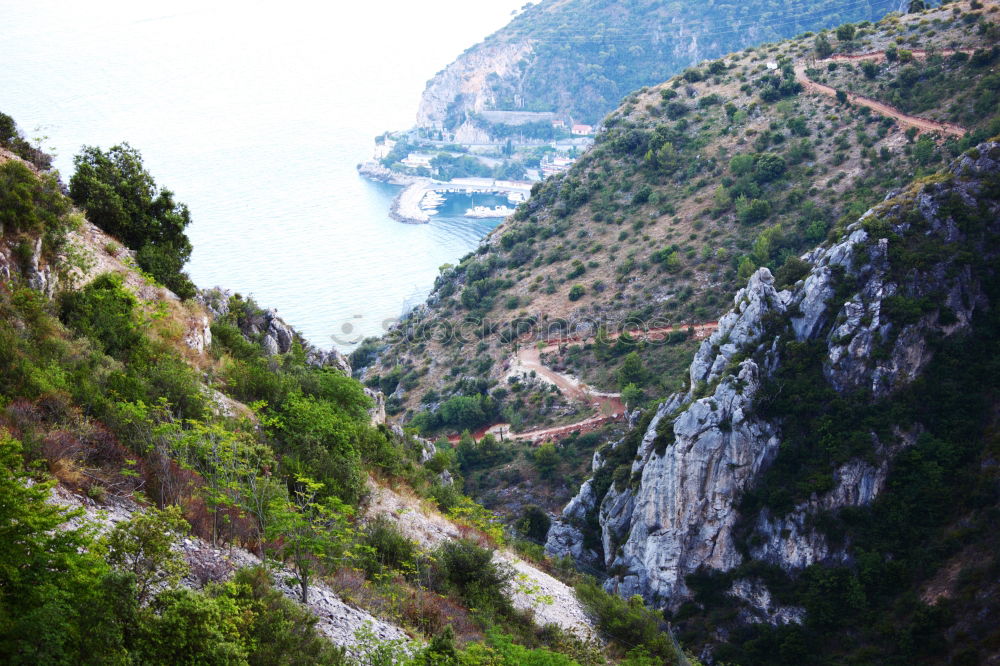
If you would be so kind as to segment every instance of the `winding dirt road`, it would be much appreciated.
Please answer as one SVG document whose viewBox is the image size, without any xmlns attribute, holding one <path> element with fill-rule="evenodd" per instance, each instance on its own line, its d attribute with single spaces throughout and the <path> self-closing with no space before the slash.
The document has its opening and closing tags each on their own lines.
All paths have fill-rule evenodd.
<svg viewBox="0 0 1000 666">
<path fill-rule="evenodd" d="M 937 132 L 958 136 L 964 136 L 968 130 L 956 124 L 936 121 L 906 114 L 896 108 L 865 96 L 847 92 L 847 102 L 867 107 L 881 115 L 895 119 L 900 125 L 914 127 L 920 131 Z M 838 94 L 835 88 L 813 81 L 806 75 L 807 63 L 800 63 L 794 67 L 796 79 L 806 90 L 834 97 Z M 886 59 L 884 51 L 870 53 L 837 55 L 815 62 L 815 64 L 838 62 L 871 61 L 882 62 Z M 973 52 L 970 48 L 957 50 L 943 50 L 935 52 L 940 55 L 947 56 L 960 52 L 969 54 Z M 918 49 L 910 51 L 915 58 L 925 58 L 930 54 L 926 51 Z"/>
<path fill-rule="evenodd" d="M 524 340 L 507 364 L 507 377 L 527 378 L 533 371 L 535 377 L 556 386 L 564 396 L 572 400 L 588 403 L 593 410 L 592 416 L 575 423 L 517 433 L 511 432 L 511 424 L 499 423 L 486 427 L 472 434 L 477 440 L 489 433 L 501 438 L 521 441 L 542 442 L 557 439 L 575 432 L 583 434 L 610 422 L 620 420 L 625 417 L 625 406 L 619 393 L 599 392 L 572 375 L 557 372 L 542 362 L 541 355 L 554 352 L 570 345 L 582 345 L 595 343 L 596 337 L 568 337 L 550 339 L 532 344 L 528 340 Z M 713 321 L 699 324 L 626 331 L 636 340 L 663 341 L 672 333 L 683 331 L 691 331 L 695 340 L 707 338 L 717 327 L 718 323 Z M 607 335 L 609 340 L 618 339 L 624 332 L 618 332 Z M 458 441 L 459 436 L 453 436 L 448 439 L 453 442 Z"/>
</svg>

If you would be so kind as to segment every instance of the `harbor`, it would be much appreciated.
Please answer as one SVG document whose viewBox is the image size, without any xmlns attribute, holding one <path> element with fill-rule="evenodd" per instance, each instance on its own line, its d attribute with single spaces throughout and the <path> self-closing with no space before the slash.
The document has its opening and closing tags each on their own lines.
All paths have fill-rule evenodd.
<svg viewBox="0 0 1000 666">
<path fill-rule="evenodd" d="M 505 196 L 510 205 L 482 206 L 473 206 L 466 210 L 465 216 L 473 218 L 504 218 L 513 213 L 517 204 L 527 200 L 533 183 L 522 181 L 508 181 L 483 178 L 461 178 L 445 182 L 431 179 L 421 179 L 406 186 L 394 199 L 390 209 L 390 216 L 397 221 L 410 224 L 426 224 L 444 201 L 447 194 L 485 194 L 497 196 Z"/>
</svg>

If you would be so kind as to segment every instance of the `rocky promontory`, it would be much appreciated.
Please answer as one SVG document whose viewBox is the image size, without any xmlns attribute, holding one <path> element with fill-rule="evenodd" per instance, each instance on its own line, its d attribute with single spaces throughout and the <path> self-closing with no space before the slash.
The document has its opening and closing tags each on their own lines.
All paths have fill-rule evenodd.
<svg viewBox="0 0 1000 666">
<path fill-rule="evenodd" d="M 850 225 L 841 240 L 803 255 L 809 271 L 794 284 L 781 289 L 768 269 L 760 268 L 734 298 L 734 308 L 720 320 L 718 329 L 701 346 L 690 367 L 690 389 L 661 403 L 637 447 L 635 457 L 600 495 L 589 480 L 551 528 L 546 548 L 553 556 L 569 555 L 582 562 L 601 560 L 610 575 L 604 587 L 626 597 L 637 593 L 653 604 L 675 610 L 692 597 L 688 578 L 700 570 L 729 572 L 751 560 L 796 573 L 811 565 L 843 563 L 848 558 L 844 543 L 834 543 L 816 524 L 820 516 L 873 503 L 885 490 L 888 470 L 898 454 L 914 445 L 920 424 L 869 433 L 871 451 L 835 466 L 825 487 L 779 510 L 765 506 L 752 515 L 741 515 L 741 498 L 757 486 L 779 455 L 789 425 L 762 406 L 774 397 L 775 381 L 784 365 L 800 362 L 807 349 L 817 349 L 823 364 L 818 381 L 838 396 L 863 396 L 872 406 L 919 380 L 942 340 L 970 333 L 974 316 L 990 307 L 984 283 L 995 272 L 1000 248 L 989 241 L 1000 232 L 1000 202 L 996 197 L 1000 166 L 1000 143 L 990 142 L 965 153 L 945 172 L 897 193 Z M 803 609 L 777 607 L 762 580 L 736 580 L 729 595 L 744 601 L 752 618 L 776 624 L 802 621 Z M 602 553 L 585 544 L 585 524 L 597 519 Z M 595 473 L 606 464 L 595 457 Z"/>
</svg>

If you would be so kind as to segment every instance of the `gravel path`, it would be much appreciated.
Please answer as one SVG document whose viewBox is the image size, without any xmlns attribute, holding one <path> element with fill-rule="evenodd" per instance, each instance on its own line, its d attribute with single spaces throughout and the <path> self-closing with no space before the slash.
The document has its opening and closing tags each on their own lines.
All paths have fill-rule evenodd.
<svg viewBox="0 0 1000 666">
<path fill-rule="evenodd" d="M 849 103 L 867 107 L 880 114 L 897 120 L 901 125 L 914 127 L 921 131 L 940 132 L 957 136 L 964 136 L 968 130 L 956 124 L 936 121 L 906 114 L 896 108 L 865 96 L 847 92 L 847 99 Z M 795 67 L 796 80 L 807 90 L 829 96 L 836 97 L 837 89 L 811 80 L 806 74 L 807 64 L 801 63 Z M 884 51 L 863 54 L 839 55 L 818 61 L 817 64 L 832 62 L 870 61 L 881 62 L 885 60 Z M 960 51 L 964 53 L 973 53 L 971 49 L 943 50 L 937 53 L 943 56 L 948 56 Z M 910 52 L 916 57 L 924 57 L 928 55 L 926 51 L 917 49 Z"/>
</svg>

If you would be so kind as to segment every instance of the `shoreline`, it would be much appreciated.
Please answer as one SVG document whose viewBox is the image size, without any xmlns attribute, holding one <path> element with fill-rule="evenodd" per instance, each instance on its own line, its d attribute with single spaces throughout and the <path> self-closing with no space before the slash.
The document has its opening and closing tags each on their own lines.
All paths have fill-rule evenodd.
<svg viewBox="0 0 1000 666">
<path fill-rule="evenodd" d="M 426 192 L 426 182 L 417 181 L 409 184 L 394 198 L 390 208 L 389 214 L 391 218 L 399 222 L 409 224 L 428 224 L 431 217 L 419 206 Z"/>
<path fill-rule="evenodd" d="M 507 195 L 520 198 L 511 201 L 522 201 L 528 198 L 534 182 L 506 181 L 487 178 L 457 178 L 447 182 L 435 180 L 431 178 L 396 173 L 376 162 L 368 161 L 357 165 L 358 174 L 375 181 L 404 187 L 393 200 L 389 212 L 390 218 L 398 222 L 408 224 L 426 224 L 430 222 L 430 215 L 419 206 L 428 191 L 447 192 L 483 192 Z M 466 216 L 471 218 L 488 217 L 503 218 L 507 215 L 481 215 Z"/>
</svg>

